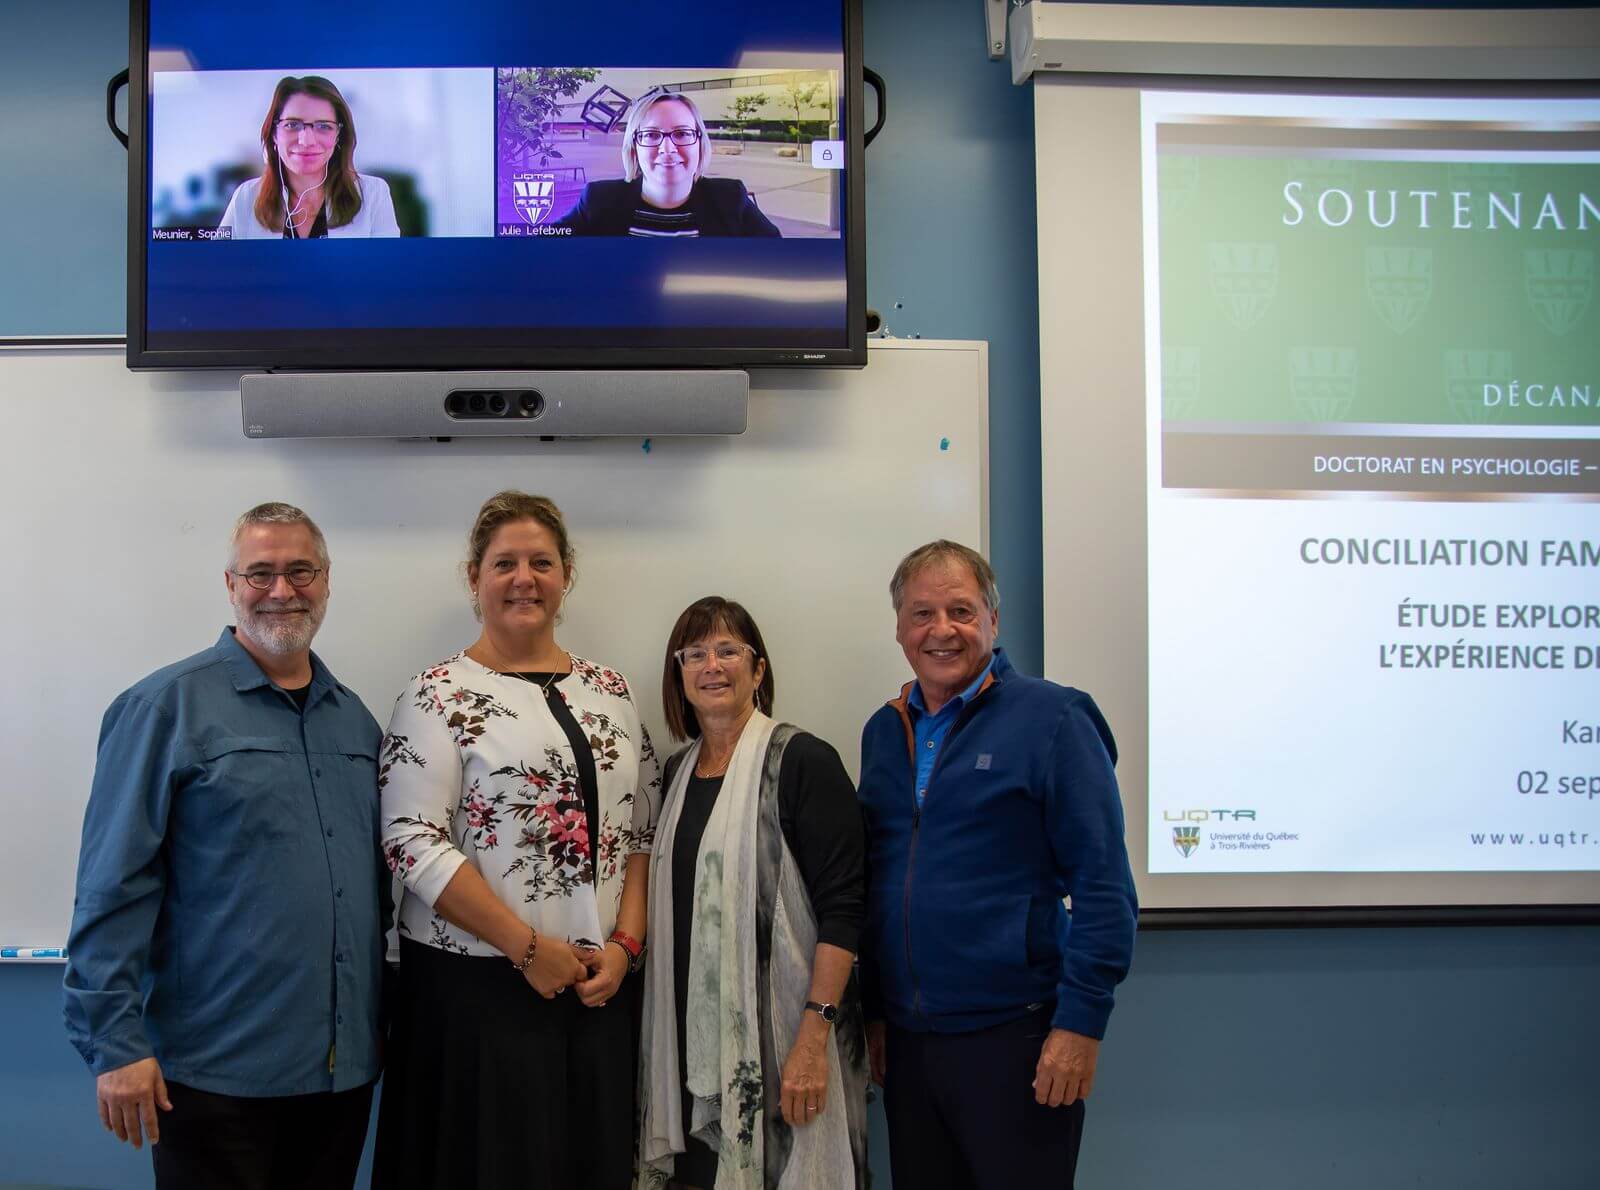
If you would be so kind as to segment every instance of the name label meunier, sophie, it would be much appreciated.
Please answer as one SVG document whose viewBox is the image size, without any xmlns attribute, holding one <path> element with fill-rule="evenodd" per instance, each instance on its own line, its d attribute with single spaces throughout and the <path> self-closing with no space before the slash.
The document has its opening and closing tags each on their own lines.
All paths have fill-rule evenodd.
<svg viewBox="0 0 1600 1190">
<path fill-rule="evenodd" d="M 1363 224 L 1382 229 L 1392 227 L 1404 217 L 1407 225 L 1426 230 L 1439 225 L 1454 230 L 1521 230 L 1525 223 L 1534 231 L 1587 231 L 1600 225 L 1600 205 L 1586 193 L 1562 199 L 1553 193 L 1536 194 L 1429 190 L 1369 190 L 1354 192 L 1335 187 L 1324 189 L 1314 197 L 1306 193 L 1306 182 L 1292 179 L 1283 186 L 1285 209 L 1281 222 L 1288 227 L 1319 224 L 1334 228 L 1345 227 L 1364 214 Z"/>
</svg>

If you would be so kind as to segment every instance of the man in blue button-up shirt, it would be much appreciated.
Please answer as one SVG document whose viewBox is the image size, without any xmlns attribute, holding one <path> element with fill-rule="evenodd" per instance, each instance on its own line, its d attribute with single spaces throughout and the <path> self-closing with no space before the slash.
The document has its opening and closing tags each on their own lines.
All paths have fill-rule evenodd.
<svg viewBox="0 0 1600 1190">
<path fill-rule="evenodd" d="M 351 1186 L 358 1163 L 380 1060 L 379 1025 L 389 879 L 379 857 L 376 772 L 381 730 L 357 697 L 339 683 L 309 648 L 327 607 L 329 562 L 322 534 L 304 513 L 290 505 L 266 503 L 240 517 L 225 579 L 237 622 L 210 648 L 150 675 L 117 698 L 105 715 L 82 841 L 64 992 L 69 1036 L 95 1074 L 103 1126 L 136 1147 L 151 1140 L 158 1187 Z"/>
</svg>

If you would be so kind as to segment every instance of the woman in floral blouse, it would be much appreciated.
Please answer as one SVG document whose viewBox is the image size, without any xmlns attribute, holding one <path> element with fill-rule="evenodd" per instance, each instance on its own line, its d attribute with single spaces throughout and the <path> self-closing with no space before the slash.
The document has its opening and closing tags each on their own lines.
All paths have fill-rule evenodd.
<svg viewBox="0 0 1600 1190">
<path fill-rule="evenodd" d="M 615 671 L 569 654 L 555 640 L 560 607 L 571 586 L 573 553 L 560 513 L 550 500 L 504 491 L 485 502 L 470 533 L 467 575 L 483 631 L 468 649 L 424 670 L 401 693 L 390 721 L 379 766 L 385 852 L 404 889 L 399 911 L 401 968 L 378 1132 L 374 1186 L 613 1190 L 630 1183 L 636 1062 L 631 1005 L 647 922 L 648 863 L 660 793 L 655 756 L 625 679 Z"/>
</svg>

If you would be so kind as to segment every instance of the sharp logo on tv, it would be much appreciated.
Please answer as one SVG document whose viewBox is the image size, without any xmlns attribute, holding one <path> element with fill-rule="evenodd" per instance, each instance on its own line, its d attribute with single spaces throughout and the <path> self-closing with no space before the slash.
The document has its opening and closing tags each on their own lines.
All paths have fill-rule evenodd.
<svg viewBox="0 0 1600 1190">
<path fill-rule="evenodd" d="M 552 173 L 516 172 L 512 179 L 514 194 L 513 202 L 516 210 L 530 225 L 537 226 L 549 216 L 554 207 L 556 176 Z"/>
<path fill-rule="evenodd" d="M 1198 827 L 1174 827 L 1173 832 L 1173 845 L 1185 859 L 1189 858 L 1200 845 L 1200 831 Z"/>
</svg>

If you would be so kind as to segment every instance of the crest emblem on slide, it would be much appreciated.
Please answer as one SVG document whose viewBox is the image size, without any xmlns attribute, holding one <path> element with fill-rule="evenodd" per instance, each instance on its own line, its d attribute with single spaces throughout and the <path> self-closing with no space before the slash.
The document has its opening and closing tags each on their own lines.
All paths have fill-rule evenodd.
<svg viewBox="0 0 1600 1190">
<path fill-rule="evenodd" d="M 1304 346 L 1291 348 L 1289 352 L 1291 395 L 1296 414 L 1301 420 L 1314 423 L 1341 422 L 1349 419 L 1357 391 L 1358 369 L 1357 352 L 1349 348 Z"/>
<path fill-rule="evenodd" d="M 1539 321 L 1554 335 L 1564 335 L 1577 324 L 1590 302 L 1594 285 L 1595 260 L 1593 251 L 1573 249 L 1529 250 L 1524 255 L 1524 273 L 1528 300 Z"/>
<path fill-rule="evenodd" d="M 1200 828 L 1191 826 L 1173 827 L 1173 843 L 1175 848 L 1184 858 L 1188 858 L 1198 847 L 1200 842 Z"/>
<path fill-rule="evenodd" d="M 551 173 L 527 172 L 517 172 L 512 175 L 514 208 L 531 225 L 537 225 L 548 217 L 554 206 L 555 175 Z"/>
<path fill-rule="evenodd" d="M 1264 243 L 1232 242 L 1213 242 L 1206 245 L 1213 293 L 1218 298 L 1231 321 L 1242 329 L 1247 329 L 1263 316 L 1275 297 L 1279 275 L 1279 259 L 1276 245 Z"/>
<path fill-rule="evenodd" d="M 1165 154 L 1158 157 L 1158 188 L 1160 212 L 1163 219 L 1171 219 L 1182 213 L 1200 187 L 1200 161 L 1197 156 Z"/>
<path fill-rule="evenodd" d="M 1365 268 L 1367 293 L 1381 319 L 1396 334 L 1404 333 L 1416 323 L 1426 308 L 1433 291 L 1433 258 L 1431 250 L 1424 248 L 1385 246 L 1368 246 L 1365 251 Z"/>
<path fill-rule="evenodd" d="M 1179 421 L 1193 417 L 1200 403 L 1201 391 L 1201 363 L 1199 349 L 1183 346 L 1163 346 L 1161 362 L 1161 383 L 1163 419 Z"/>
<path fill-rule="evenodd" d="M 1486 406 L 1483 397 L 1484 383 L 1508 384 L 1515 375 L 1512 354 L 1504 350 L 1454 349 L 1445 351 L 1446 394 L 1452 416 L 1459 422 L 1467 424 L 1482 424 L 1500 420 L 1499 406 Z"/>
</svg>

